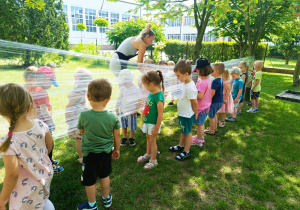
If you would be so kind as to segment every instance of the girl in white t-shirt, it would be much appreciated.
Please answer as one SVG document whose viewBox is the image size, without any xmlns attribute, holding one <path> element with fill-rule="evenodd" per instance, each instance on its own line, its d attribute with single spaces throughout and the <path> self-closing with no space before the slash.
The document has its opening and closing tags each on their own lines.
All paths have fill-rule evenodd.
<svg viewBox="0 0 300 210">
<path fill-rule="evenodd" d="M 75 84 L 73 89 L 68 96 L 69 100 L 65 110 L 65 116 L 66 122 L 68 125 L 68 134 L 69 138 L 70 138 L 74 137 L 76 141 L 75 145 L 79 158 L 78 160 L 81 164 L 83 160 L 83 155 L 81 149 L 81 137 L 77 128 L 77 125 L 79 117 L 81 112 L 89 109 L 87 97 L 87 89 L 88 85 L 93 79 L 93 75 L 89 70 L 80 68 L 82 69 L 80 69 L 76 70 L 74 74 Z"/>
<path fill-rule="evenodd" d="M 29 117 L 33 108 L 33 103 L 32 98 L 28 91 L 24 88 L 16 84 L 9 83 L 4 85 L 0 86 L 0 115 L 7 119 L 10 125 L 8 134 L 1 138 L 0 143 L 0 153 L 3 159 L 5 170 L 5 176 L 2 190 L 0 196 L 0 209 L 6 209 L 5 205 L 9 202 L 9 209 L 38 209 L 51 210 L 55 208 L 49 199 L 50 191 L 50 185 L 53 175 L 53 167 L 48 155 L 52 148 L 54 143 L 52 137 L 46 124 L 39 120 L 30 121 Z"/>
</svg>

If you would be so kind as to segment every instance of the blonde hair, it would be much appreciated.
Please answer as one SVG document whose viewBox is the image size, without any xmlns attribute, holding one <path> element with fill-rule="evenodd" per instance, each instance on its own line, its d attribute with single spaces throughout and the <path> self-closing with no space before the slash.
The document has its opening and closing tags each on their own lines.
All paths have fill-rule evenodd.
<svg viewBox="0 0 300 210">
<path fill-rule="evenodd" d="M 175 66 L 175 62 L 173 61 L 169 61 L 168 64 L 168 66 Z"/>
<path fill-rule="evenodd" d="M 182 74 L 188 73 L 190 76 L 191 72 L 191 62 L 188 60 L 183 59 L 179 60 L 176 64 L 174 68 L 174 72 L 180 72 Z"/>
<path fill-rule="evenodd" d="M 34 66 L 30 66 L 26 68 L 23 75 L 25 81 L 31 78 L 32 78 L 33 75 L 38 71 L 38 67 Z"/>
<path fill-rule="evenodd" d="M 149 85 L 151 83 L 152 83 L 156 86 L 160 86 L 161 83 L 163 92 L 163 94 L 165 89 L 164 86 L 163 81 L 164 79 L 161 71 L 159 70 L 153 70 L 148 72 L 143 75 L 142 74 L 141 80 L 142 78 L 142 83 Z"/>
<path fill-rule="evenodd" d="M 10 124 L 9 129 L 9 133 L 13 132 L 14 129 L 19 117 L 27 111 L 29 107 L 32 108 L 28 111 L 30 111 L 34 110 L 33 106 L 33 102 L 32 98 L 30 94 L 26 89 L 21 86 L 17 84 L 12 83 L 8 83 L 1 86 L 0 87 L 0 115 L 5 116 L 3 117 L 9 118 Z M 0 151 L 3 152 L 7 151 L 9 147 L 12 136 L 8 136 L 8 137 L 5 141 L 0 147 Z"/>
<path fill-rule="evenodd" d="M 247 78 L 246 78 L 245 82 L 247 85 L 248 77 L 249 67 L 246 61 L 241 61 L 240 64 L 244 66 L 246 69 L 245 73 L 247 74 Z"/>
<path fill-rule="evenodd" d="M 220 75 L 224 72 L 225 68 L 225 66 L 223 62 L 216 62 L 211 65 L 216 68 L 218 71 Z"/>
<path fill-rule="evenodd" d="M 264 64 L 263 61 L 259 60 L 256 60 L 254 63 L 254 65 L 258 65 L 260 69 L 262 69 Z"/>
<path fill-rule="evenodd" d="M 231 75 L 229 70 L 225 68 L 224 72 L 221 74 L 224 75 L 226 81 L 231 80 Z"/>
<path fill-rule="evenodd" d="M 154 61 L 151 59 L 146 59 L 145 58 L 144 63 L 150 64 L 154 64 Z"/>
<path fill-rule="evenodd" d="M 155 36 L 155 34 L 153 30 L 152 29 L 151 30 L 152 26 L 149 22 L 149 24 L 147 24 L 145 28 L 140 32 L 139 36 L 142 38 L 145 38 L 148 34 L 149 36 L 150 37 Z"/>
</svg>

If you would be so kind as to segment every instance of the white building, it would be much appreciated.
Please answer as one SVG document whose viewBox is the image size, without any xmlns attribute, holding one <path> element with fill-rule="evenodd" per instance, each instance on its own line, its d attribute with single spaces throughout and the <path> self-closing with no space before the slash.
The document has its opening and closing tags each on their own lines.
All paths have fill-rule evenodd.
<svg viewBox="0 0 300 210">
<path fill-rule="evenodd" d="M 97 0 L 63 0 L 63 9 L 66 14 L 67 18 L 67 22 L 70 30 L 69 33 L 69 44 L 78 44 L 82 40 L 83 43 L 89 43 L 96 42 L 104 47 L 108 48 L 109 43 L 107 41 L 106 37 L 105 32 L 107 28 L 98 27 L 92 23 L 98 17 L 107 19 L 110 25 L 114 23 L 127 20 L 131 18 L 141 18 L 141 11 L 139 11 L 139 14 L 129 14 L 128 11 L 135 8 L 137 4 L 130 2 L 126 1 L 110 2 L 105 0 L 101 1 Z M 83 31 L 78 30 L 76 26 L 77 23 L 83 23 L 87 26 L 87 30 Z"/>
</svg>

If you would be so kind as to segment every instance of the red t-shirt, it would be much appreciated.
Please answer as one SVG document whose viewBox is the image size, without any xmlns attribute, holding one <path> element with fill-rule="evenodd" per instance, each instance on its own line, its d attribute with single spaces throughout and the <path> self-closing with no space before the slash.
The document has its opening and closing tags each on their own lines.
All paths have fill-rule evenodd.
<svg viewBox="0 0 300 210">
<path fill-rule="evenodd" d="M 49 112 L 53 111 L 50 103 L 48 93 L 42 88 L 37 86 L 35 87 L 33 86 L 29 88 L 29 91 L 33 99 L 33 103 L 38 115 L 38 118 L 46 123 L 46 120 L 41 113 L 40 108 L 40 106 L 44 104 L 46 105 Z"/>
</svg>

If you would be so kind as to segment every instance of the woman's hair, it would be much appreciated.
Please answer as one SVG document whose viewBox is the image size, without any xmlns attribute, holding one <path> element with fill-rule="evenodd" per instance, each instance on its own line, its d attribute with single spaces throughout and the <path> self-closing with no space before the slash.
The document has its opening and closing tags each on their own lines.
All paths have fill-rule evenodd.
<svg viewBox="0 0 300 210">
<path fill-rule="evenodd" d="M 204 76 L 202 77 L 210 75 L 213 71 L 211 66 L 209 64 L 208 66 L 197 68 L 196 69 L 196 70 L 200 76 Z"/>
<path fill-rule="evenodd" d="M 164 87 L 163 80 L 163 76 L 161 71 L 159 70 L 153 70 L 151 71 L 150 71 L 144 74 L 141 79 L 142 79 L 142 82 L 148 85 L 151 83 L 152 83 L 156 86 L 158 86 L 162 85 L 163 94 L 165 89 Z"/>
<path fill-rule="evenodd" d="M 245 80 L 246 85 L 247 84 L 248 77 L 249 67 L 246 61 L 241 61 L 240 64 L 244 66 L 246 68 L 246 72 L 245 72 L 247 75 L 247 79 L 246 77 L 247 80 Z"/>
<path fill-rule="evenodd" d="M 230 72 L 226 67 L 223 73 L 224 77 L 225 75 L 226 80 L 231 80 L 231 76 Z"/>
<path fill-rule="evenodd" d="M 8 83 L 0 86 L 0 115 L 1 115 L 9 119 L 10 122 L 9 133 L 13 132 L 14 129 L 17 121 L 21 115 L 27 111 L 29 107 L 33 110 L 33 101 L 31 96 L 28 91 L 21 86 L 17 84 L 12 83 Z M 8 148 L 10 144 L 11 136 L 8 136 L 8 137 L 5 141 L 0 147 L 0 151 L 3 152 L 7 151 Z"/>
<path fill-rule="evenodd" d="M 151 30 L 152 26 L 149 22 L 149 24 L 147 24 L 145 28 L 140 32 L 139 36 L 142 38 L 145 38 L 148 34 L 149 36 L 150 37 L 155 36 L 155 34 L 153 30 L 152 29 Z"/>
</svg>

